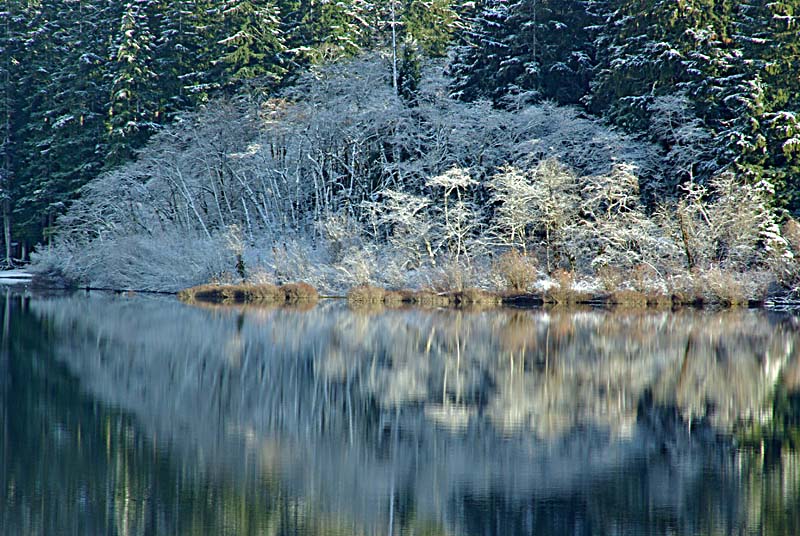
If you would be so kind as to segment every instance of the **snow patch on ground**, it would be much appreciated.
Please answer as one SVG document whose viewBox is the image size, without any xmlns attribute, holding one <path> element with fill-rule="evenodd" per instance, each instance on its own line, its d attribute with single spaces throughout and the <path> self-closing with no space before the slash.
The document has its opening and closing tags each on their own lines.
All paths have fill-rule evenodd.
<svg viewBox="0 0 800 536">
<path fill-rule="evenodd" d="M 0 270 L 0 283 L 5 282 L 12 281 L 10 282 L 28 281 L 32 279 L 32 274 L 24 269 L 15 269 L 11 270 Z"/>
</svg>

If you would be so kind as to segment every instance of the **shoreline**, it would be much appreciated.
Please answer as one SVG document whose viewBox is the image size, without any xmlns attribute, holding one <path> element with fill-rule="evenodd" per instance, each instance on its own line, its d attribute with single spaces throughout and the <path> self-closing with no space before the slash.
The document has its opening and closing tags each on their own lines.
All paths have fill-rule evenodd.
<svg viewBox="0 0 800 536">
<path fill-rule="evenodd" d="M 551 293 L 496 291 L 473 289 L 438 291 L 427 289 L 403 289 L 395 290 L 363 285 L 350 288 L 346 295 L 323 295 L 304 283 L 291 283 L 283 286 L 242 284 L 228 285 L 201 285 L 180 291 L 177 295 L 182 302 L 190 304 L 243 305 L 279 305 L 301 302 L 315 303 L 320 300 L 335 299 L 346 300 L 352 308 L 408 308 L 489 309 L 499 307 L 530 308 L 557 307 L 576 307 L 675 310 L 683 308 L 706 309 L 773 309 L 777 307 L 800 309 L 800 300 L 791 300 L 787 298 L 750 299 L 735 301 L 715 299 L 700 295 L 662 294 L 626 290 L 614 292 L 557 291 Z M 307 292 L 303 295 L 289 295 L 282 288 L 302 285 Z"/>
<path fill-rule="evenodd" d="M 129 296 L 137 294 L 148 295 L 175 296 L 184 303 L 203 305 L 290 305 L 300 303 L 314 304 L 324 300 L 345 300 L 352 308 L 409 308 L 486 309 L 501 307 L 528 309 L 556 307 L 574 307 L 671 310 L 686 309 L 731 309 L 800 310 L 800 299 L 791 297 L 788 292 L 759 298 L 745 298 L 734 300 L 719 299 L 709 291 L 695 293 L 644 291 L 625 289 L 614 291 L 552 288 L 548 291 L 520 292 L 467 288 L 459 290 L 435 290 L 428 288 L 409 288 L 395 289 L 366 285 L 357 285 L 344 292 L 334 292 L 319 290 L 303 282 L 294 282 L 281 285 L 240 283 L 222 284 L 203 284 L 176 291 L 128 288 L 98 287 L 87 285 L 71 285 L 34 273 L 21 270 L 0 272 L 0 285 L 19 286 L 36 290 L 72 292 L 77 291 L 107 292 Z"/>
</svg>

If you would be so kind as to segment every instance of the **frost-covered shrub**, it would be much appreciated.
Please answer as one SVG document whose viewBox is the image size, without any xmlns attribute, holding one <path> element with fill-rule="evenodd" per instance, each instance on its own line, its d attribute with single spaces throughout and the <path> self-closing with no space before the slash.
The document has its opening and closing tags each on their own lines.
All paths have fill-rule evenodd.
<svg viewBox="0 0 800 536">
<path fill-rule="evenodd" d="M 492 190 L 495 209 L 492 232 L 503 244 L 521 247 L 525 253 L 530 245 L 544 245 L 548 272 L 555 268 L 560 258 L 573 259 L 575 228 L 579 221 L 580 199 L 580 188 L 578 178 L 574 172 L 557 160 L 549 158 L 539 162 L 527 172 L 511 166 L 504 167 L 488 181 Z"/>
<path fill-rule="evenodd" d="M 744 183 L 731 173 L 724 173 L 711 180 L 709 188 L 692 182 L 683 186 L 684 195 L 677 204 L 663 211 L 662 226 L 681 247 L 688 269 L 701 269 L 716 266 L 725 270 L 742 271 L 774 265 L 776 259 L 789 259 L 792 255 L 786 240 L 782 237 L 763 185 L 752 185 Z"/>
<path fill-rule="evenodd" d="M 625 272 L 642 265 L 662 283 L 683 270 L 714 266 L 735 271 L 789 257 L 768 202 L 768 185 L 745 186 L 724 173 L 707 187 L 688 182 L 682 198 L 651 213 L 642 200 L 670 190 L 657 147 L 628 137 L 571 109 L 546 103 L 500 111 L 483 102 L 461 103 L 447 98 L 448 81 L 432 65 L 425 70 L 414 106 L 396 97 L 381 58 L 365 57 L 312 70 L 279 96 L 260 103 L 245 99 L 215 102 L 197 113 L 184 115 L 158 133 L 133 161 L 90 182 L 65 216 L 60 219 L 53 249 L 39 254 L 40 268 L 61 272 L 69 279 L 98 286 L 171 289 L 198 284 L 212 278 L 257 279 L 275 283 L 301 280 L 327 292 L 339 292 L 354 284 L 431 287 L 459 266 L 467 276 L 448 285 L 489 287 L 498 279 L 489 256 L 511 248 L 540 261 L 547 274 L 565 268 L 579 276 L 593 274 L 598 267 L 613 266 Z M 690 147 L 693 124 L 680 102 L 657 102 L 667 115 L 655 119 L 665 138 Z M 691 176 L 691 158 L 684 156 L 686 175 Z"/>
<path fill-rule="evenodd" d="M 532 217 L 534 208 L 532 201 L 534 188 L 530 182 L 528 174 L 519 169 L 512 166 L 504 166 L 488 180 L 488 186 L 492 191 L 491 201 L 494 208 L 494 217 L 489 231 L 499 244 L 520 248 L 526 253 L 532 229 Z"/>
<path fill-rule="evenodd" d="M 412 268 L 420 266 L 426 258 L 434 262 L 434 254 L 430 239 L 433 223 L 428 212 L 431 201 L 427 197 L 385 189 L 378 194 L 380 201 L 366 201 L 362 203 L 367 219 L 367 232 L 376 243 L 386 241 L 395 249 L 404 253 L 406 257 L 405 265 Z"/>
<path fill-rule="evenodd" d="M 35 258 L 36 268 L 39 272 L 56 272 L 70 283 L 95 288 L 176 291 L 193 285 L 199 281 L 209 281 L 222 275 L 235 273 L 236 258 L 227 248 L 225 237 L 220 234 L 209 238 L 202 235 L 187 236 L 181 233 L 160 233 L 154 236 L 138 234 L 127 237 L 116 237 L 112 240 L 97 240 L 88 245 L 59 242 L 53 247 L 39 252 Z"/>
<path fill-rule="evenodd" d="M 438 264 L 432 276 L 432 283 L 431 287 L 438 291 L 444 292 L 461 291 L 476 286 L 478 279 L 476 272 L 475 267 L 459 261 L 452 257 L 448 257 Z"/>
<path fill-rule="evenodd" d="M 333 265 L 336 270 L 341 275 L 339 279 L 343 287 L 350 287 L 358 285 L 366 285 L 373 284 L 379 281 L 380 277 L 379 271 L 382 265 L 389 271 L 390 264 L 387 259 L 380 259 L 379 253 L 375 250 L 374 246 L 367 246 L 363 247 L 351 247 L 344 251 L 339 260 Z"/>
<path fill-rule="evenodd" d="M 497 260 L 494 266 L 494 270 L 501 276 L 505 284 L 507 290 L 518 292 L 525 292 L 529 290 L 537 278 L 538 272 L 535 260 L 531 257 L 514 249 L 512 249 L 502 254 Z"/>
<path fill-rule="evenodd" d="M 674 244 L 665 238 L 658 226 L 646 213 L 640 197 L 639 180 L 634 167 L 628 164 L 617 164 L 606 174 L 587 177 L 583 182 L 581 208 L 583 223 L 581 233 L 587 245 L 579 258 L 581 267 L 586 271 L 586 262 L 590 266 L 613 266 L 623 269 L 628 269 L 646 262 L 652 266 L 660 265 L 662 260 L 674 256 Z"/>
<path fill-rule="evenodd" d="M 317 231 L 328 246 L 328 248 L 331 258 L 331 262 L 339 262 L 347 255 L 350 250 L 362 247 L 362 231 L 360 223 L 354 219 L 351 215 L 341 210 L 340 212 L 324 216 L 317 223 Z"/>
<path fill-rule="evenodd" d="M 614 292 L 618 290 L 625 279 L 625 273 L 616 266 L 608 265 L 599 265 L 595 267 L 595 275 L 605 291 Z"/>
<path fill-rule="evenodd" d="M 433 253 L 445 252 L 457 264 L 463 259 L 469 266 L 471 257 L 477 253 L 474 247 L 480 245 L 474 239 L 478 235 L 482 218 L 480 208 L 472 199 L 471 189 L 478 184 L 466 169 L 455 167 L 442 174 L 429 178 L 426 182 L 427 187 L 436 191 L 437 201 L 434 205 L 434 226 L 432 234 L 434 238 Z"/>
</svg>

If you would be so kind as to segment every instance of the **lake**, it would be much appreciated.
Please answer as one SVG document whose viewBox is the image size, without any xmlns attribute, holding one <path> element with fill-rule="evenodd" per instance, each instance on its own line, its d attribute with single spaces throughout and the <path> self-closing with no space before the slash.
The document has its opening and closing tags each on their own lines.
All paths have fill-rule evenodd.
<svg viewBox="0 0 800 536">
<path fill-rule="evenodd" d="M 224 535 L 257 534 L 280 535 L 749 534 L 800 535 L 800 321 L 791 314 L 756 311 L 452 310 L 353 310 L 338 300 L 311 308 L 193 307 L 171 298 L 90 293 L 42 296 L 3 291 L 0 357 L 0 532 L 11 535 Z"/>
</svg>

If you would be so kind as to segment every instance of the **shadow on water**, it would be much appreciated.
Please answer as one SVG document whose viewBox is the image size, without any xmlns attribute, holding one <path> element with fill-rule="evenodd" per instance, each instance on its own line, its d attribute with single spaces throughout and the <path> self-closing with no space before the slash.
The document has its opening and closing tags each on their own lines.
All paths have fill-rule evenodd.
<svg viewBox="0 0 800 536">
<path fill-rule="evenodd" d="M 391 311 L 366 314 L 332 303 L 309 311 L 249 308 L 195 309 L 166 298 L 84 295 L 38 298 L 8 294 L 4 299 L 0 364 L 0 460 L 0 527 L 7 534 L 800 534 L 800 456 L 797 449 L 800 379 L 798 319 L 752 311 L 698 312 Z"/>
</svg>

